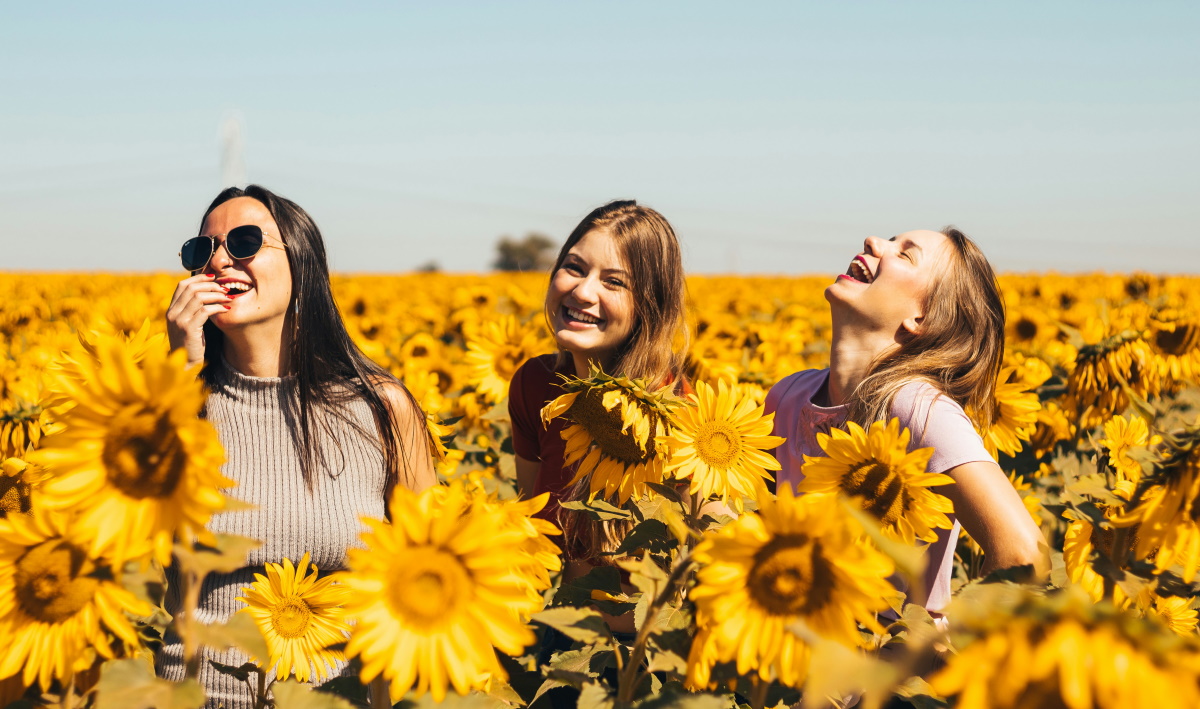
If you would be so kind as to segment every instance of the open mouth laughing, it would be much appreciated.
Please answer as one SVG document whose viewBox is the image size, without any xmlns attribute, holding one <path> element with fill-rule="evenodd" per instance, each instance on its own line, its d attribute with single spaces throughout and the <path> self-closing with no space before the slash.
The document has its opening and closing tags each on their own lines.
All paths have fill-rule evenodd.
<svg viewBox="0 0 1200 709">
<path fill-rule="evenodd" d="M 874 276 L 862 256 L 858 255 L 852 262 L 844 275 L 851 279 L 862 283 L 869 284 L 874 280 Z"/>
<path fill-rule="evenodd" d="M 562 315 L 563 319 L 567 324 L 598 325 L 605 321 L 602 319 L 567 306 L 562 306 Z"/>
</svg>

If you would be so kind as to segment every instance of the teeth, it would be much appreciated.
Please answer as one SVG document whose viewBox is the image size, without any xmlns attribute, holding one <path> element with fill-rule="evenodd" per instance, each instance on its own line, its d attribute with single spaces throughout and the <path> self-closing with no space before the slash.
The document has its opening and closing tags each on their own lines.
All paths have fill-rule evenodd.
<svg viewBox="0 0 1200 709">
<path fill-rule="evenodd" d="M 593 324 L 600 322 L 600 319 L 594 317 L 580 311 L 568 307 L 567 312 L 572 318 L 586 323 Z"/>
<path fill-rule="evenodd" d="M 244 292 L 250 290 L 251 286 L 250 284 L 241 282 L 226 282 L 224 285 L 228 292 L 234 290 Z"/>
<path fill-rule="evenodd" d="M 855 279 L 865 283 L 871 283 L 873 278 L 868 269 L 864 266 L 860 260 L 855 259 L 851 264 L 848 274 Z"/>
</svg>

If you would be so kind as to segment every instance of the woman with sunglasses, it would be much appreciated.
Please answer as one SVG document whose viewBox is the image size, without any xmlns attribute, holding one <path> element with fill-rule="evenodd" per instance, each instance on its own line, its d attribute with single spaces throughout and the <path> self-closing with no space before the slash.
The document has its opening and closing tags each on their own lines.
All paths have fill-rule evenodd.
<svg viewBox="0 0 1200 709">
<path fill-rule="evenodd" d="M 983 572 L 1027 565 L 1036 577 L 1049 571 L 1043 538 L 1006 476 L 987 451 L 975 426 L 989 427 L 996 417 L 995 389 L 1004 351 L 1004 303 L 993 271 L 979 247 L 958 229 L 940 231 L 914 230 L 886 240 L 870 236 L 848 267 L 825 291 L 833 322 L 829 369 L 799 371 L 783 379 L 768 392 L 766 409 L 775 413 L 773 433 L 787 439 L 775 452 L 782 469 L 777 482 L 796 485 L 802 481 L 804 456 L 823 456 L 815 435 L 851 420 L 864 427 L 896 417 L 912 432 L 910 448 L 934 447 L 926 472 L 947 474 L 955 483 L 937 489 L 954 503 L 953 528 L 937 530 L 937 541 L 929 544 L 923 589 L 910 593 L 909 601 L 938 612 L 949 602 L 954 555 L 961 524 L 987 553 Z"/>
<path fill-rule="evenodd" d="M 204 213 L 199 236 L 185 242 L 180 254 L 184 267 L 194 274 L 179 283 L 166 314 L 171 348 L 184 348 L 209 390 L 204 414 L 216 429 L 228 458 L 221 472 L 237 484 L 226 493 L 253 506 L 252 510 L 215 514 L 209 526 L 212 531 L 255 538 L 263 543 L 237 572 L 207 576 L 196 615 L 201 623 L 223 622 L 244 605 L 236 600 L 265 564 L 287 558 L 297 563 L 306 551 L 323 574 L 344 567 L 347 548 L 358 544 L 361 517 L 385 518 L 385 501 L 395 484 L 419 490 L 434 484 L 433 447 L 420 409 L 403 385 L 359 350 L 348 335 L 332 295 L 322 237 L 314 221 L 298 205 L 256 185 L 223 190 Z M 237 667 L 247 660 L 240 652 L 204 652 L 199 675 L 211 706 L 252 707 L 254 703 L 244 683 L 216 671 L 209 660 Z M 185 677 L 180 638 L 168 634 L 158 658 L 159 673 L 171 680 Z M 168 611 L 178 612 L 180 602 L 174 569 L 168 569 Z M 344 665 L 332 669 L 335 676 L 345 670 Z"/>
</svg>

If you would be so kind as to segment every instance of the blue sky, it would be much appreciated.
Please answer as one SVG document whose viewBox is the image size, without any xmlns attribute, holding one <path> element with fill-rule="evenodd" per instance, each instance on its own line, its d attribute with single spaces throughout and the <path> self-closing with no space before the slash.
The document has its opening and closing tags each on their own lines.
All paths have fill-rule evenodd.
<svg viewBox="0 0 1200 709">
<path fill-rule="evenodd" d="M 484 270 L 499 236 L 537 230 L 561 239 L 590 208 L 614 198 L 636 198 L 666 214 L 682 238 L 687 269 L 698 272 L 808 273 L 842 271 L 865 237 L 953 223 L 974 236 L 1000 270 L 1200 271 L 1200 2 L 1010 2 L 683 3 L 645 2 L 247 3 L 4 3 L 0 23 L 0 269 L 171 270 L 179 243 L 195 232 L 201 212 L 222 185 L 219 129 L 231 117 L 242 124 L 247 177 L 301 203 L 322 225 L 335 270 L 400 272 L 432 260 L 451 271 Z"/>
</svg>

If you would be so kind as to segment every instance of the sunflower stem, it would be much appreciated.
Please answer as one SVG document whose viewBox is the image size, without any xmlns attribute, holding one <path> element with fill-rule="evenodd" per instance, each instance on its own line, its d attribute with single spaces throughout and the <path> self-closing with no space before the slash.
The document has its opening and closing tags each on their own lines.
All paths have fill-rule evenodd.
<svg viewBox="0 0 1200 709">
<path fill-rule="evenodd" d="M 763 679 L 756 674 L 751 675 L 753 685 L 750 700 L 750 706 L 754 709 L 764 709 L 771 683 Z"/>
<path fill-rule="evenodd" d="M 624 668 L 618 670 L 618 690 L 617 703 L 627 705 L 631 702 L 633 693 L 640 682 L 640 666 L 645 656 L 647 645 L 652 628 L 652 622 L 665 602 L 674 595 L 686 573 L 692 566 L 690 556 L 682 559 L 673 570 L 662 588 L 647 607 L 646 615 L 630 649 L 630 657 Z"/>
<path fill-rule="evenodd" d="M 257 678 L 257 685 L 255 705 L 256 709 L 262 709 L 268 706 L 267 699 L 267 695 L 266 672 L 259 667 L 256 672 Z"/>
<path fill-rule="evenodd" d="M 183 606 L 182 611 L 176 618 L 176 628 L 183 641 L 186 678 L 196 679 L 199 673 L 201 657 L 199 644 L 195 629 L 195 613 L 199 603 L 200 589 L 199 580 L 191 569 L 183 568 L 180 574 Z"/>
</svg>

